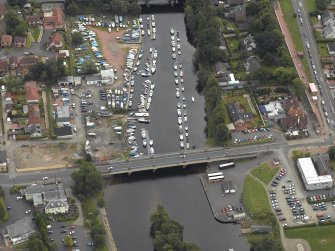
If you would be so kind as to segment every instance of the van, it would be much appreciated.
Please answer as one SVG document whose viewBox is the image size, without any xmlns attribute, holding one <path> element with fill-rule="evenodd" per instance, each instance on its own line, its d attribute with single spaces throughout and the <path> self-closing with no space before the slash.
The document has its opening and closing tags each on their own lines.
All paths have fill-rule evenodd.
<svg viewBox="0 0 335 251">
<path fill-rule="evenodd" d="M 51 229 L 51 225 L 47 225 L 47 229 Z"/>
<path fill-rule="evenodd" d="M 1 92 L 5 92 L 5 86 L 3 84 L 1 87 Z"/>
</svg>

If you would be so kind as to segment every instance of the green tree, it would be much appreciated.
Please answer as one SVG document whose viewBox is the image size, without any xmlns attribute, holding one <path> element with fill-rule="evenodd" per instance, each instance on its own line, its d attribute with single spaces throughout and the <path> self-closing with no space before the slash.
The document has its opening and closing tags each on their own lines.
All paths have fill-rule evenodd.
<svg viewBox="0 0 335 251">
<path fill-rule="evenodd" d="M 325 11 L 327 8 L 330 1 L 328 0 L 315 0 L 316 6 L 319 11 Z"/>
<path fill-rule="evenodd" d="M 72 188 L 74 193 L 84 198 L 89 197 L 95 196 L 96 195 L 102 190 L 103 184 L 102 178 L 100 173 L 97 170 L 93 164 L 83 161 L 81 161 L 79 170 L 73 172 L 71 175 L 73 182 Z"/>
<path fill-rule="evenodd" d="M 141 7 L 138 1 L 134 1 L 130 3 L 128 7 L 128 14 L 134 16 L 135 16 L 141 13 Z"/>
<path fill-rule="evenodd" d="M 224 123 L 220 123 L 222 124 L 217 124 L 215 125 L 216 129 L 215 132 L 216 130 L 215 140 L 218 145 L 222 145 L 226 144 L 229 139 L 230 139 L 230 135 L 229 131 L 227 127 Z"/>
<path fill-rule="evenodd" d="M 27 0 L 7 0 L 7 3 L 12 6 L 13 6 L 17 5 L 22 6 L 27 3 Z"/>
<path fill-rule="evenodd" d="M 73 240 L 71 236 L 72 235 L 66 235 L 64 238 L 64 245 L 68 247 L 72 247 L 73 245 Z"/>
<path fill-rule="evenodd" d="M 7 222 L 8 218 L 8 214 L 7 209 L 2 197 L 0 197 L 0 221 L 3 222 Z"/>
<path fill-rule="evenodd" d="M 305 90 L 304 86 L 302 82 L 299 78 L 297 78 L 292 81 L 292 86 L 295 93 L 298 98 L 302 99 L 303 96 L 305 92 Z"/>
<path fill-rule="evenodd" d="M 282 247 L 281 246 L 280 241 L 276 240 L 273 239 L 268 237 L 263 237 L 265 238 L 262 238 L 257 242 L 253 244 L 252 243 L 251 250 L 256 251 L 282 251 Z"/>
<path fill-rule="evenodd" d="M 39 234 L 34 234 L 29 238 L 28 247 L 29 251 L 48 251 L 48 249 L 38 235 Z"/>
<path fill-rule="evenodd" d="M 328 148 L 328 153 L 331 160 L 335 160 L 335 146 L 332 146 Z"/>
<path fill-rule="evenodd" d="M 26 34 L 26 23 L 21 15 L 17 15 L 16 11 L 10 10 L 6 12 L 4 18 L 6 25 L 6 33 L 13 36 L 25 36 Z"/>
<path fill-rule="evenodd" d="M 86 60 L 82 65 L 81 70 L 83 74 L 93 74 L 98 72 L 98 69 L 93 60 Z"/>
<path fill-rule="evenodd" d="M 81 45 L 83 42 L 84 41 L 83 38 L 82 34 L 79 32 L 76 32 L 72 33 L 72 45 L 75 47 Z"/>
<path fill-rule="evenodd" d="M 256 2 L 251 2 L 247 4 L 246 8 L 246 12 L 248 16 L 256 16 L 260 13 L 261 9 L 261 7 L 260 3 Z"/>
<path fill-rule="evenodd" d="M 73 16 L 77 15 L 80 11 L 80 10 L 77 4 L 75 3 L 71 3 L 67 5 L 66 10 L 66 14 L 72 16 Z"/>
</svg>

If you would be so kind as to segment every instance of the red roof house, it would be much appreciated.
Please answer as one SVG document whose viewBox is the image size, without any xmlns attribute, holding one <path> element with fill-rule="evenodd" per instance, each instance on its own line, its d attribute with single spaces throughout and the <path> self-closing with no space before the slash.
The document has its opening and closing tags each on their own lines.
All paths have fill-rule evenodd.
<svg viewBox="0 0 335 251">
<path fill-rule="evenodd" d="M 37 103 L 38 105 L 39 101 L 39 96 L 37 82 L 35 81 L 26 81 L 24 85 L 25 94 L 25 98 L 28 104 Z"/>
<path fill-rule="evenodd" d="M 12 45 L 12 41 L 13 39 L 11 35 L 2 35 L 1 38 L 1 46 L 4 47 L 10 47 Z"/>
<path fill-rule="evenodd" d="M 41 116 L 39 105 L 40 104 L 29 104 L 28 107 L 28 119 L 30 124 L 40 124 Z"/>
<path fill-rule="evenodd" d="M 60 33 L 56 32 L 51 38 L 48 44 L 47 50 L 52 49 L 58 49 L 62 47 L 63 45 L 62 39 L 62 35 Z"/>
<path fill-rule="evenodd" d="M 65 19 L 64 12 L 59 8 L 54 8 L 51 13 L 49 12 L 45 12 L 44 15 L 44 24 L 45 28 L 51 28 L 60 29 L 60 30 L 64 29 L 64 25 Z"/>
</svg>

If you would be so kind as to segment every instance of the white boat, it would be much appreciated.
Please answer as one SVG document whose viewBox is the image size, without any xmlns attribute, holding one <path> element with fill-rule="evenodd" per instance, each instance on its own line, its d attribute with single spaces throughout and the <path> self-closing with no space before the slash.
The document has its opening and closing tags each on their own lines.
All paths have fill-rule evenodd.
<svg viewBox="0 0 335 251">
<path fill-rule="evenodd" d="M 149 117 L 149 113 L 135 113 L 134 115 L 137 117 Z"/>
<path fill-rule="evenodd" d="M 141 135 L 142 139 L 145 139 L 146 137 L 146 130 L 143 128 L 141 131 Z"/>
<path fill-rule="evenodd" d="M 153 144 L 153 139 L 150 139 L 149 142 L 150 146 L 154 145 Z"/>
<path fill-rule="evenodd" d="M 174 33 L 174 28 L 172 27 L 170 27 L 170 32 L 172 36 Z"/>
<path fill-rule="evenodd" d="M 143 118 L 139 118 L 138 121 L 138 122 L 143 123 L 150 123 L 150 119 L 142 117 Z"/>
<path fill-rule="evenodd" d="M 154 74 L 156 70 L 157 69 L 153 66 L 151 70 L 151 73 Z"/>
<path fill-rule="evenodd" d="M 143 139 L 143 147 L 146 147 L 147 145 L 147 140 L 145 139 Z"/>
<path fill-rule="evenodd" d="M 193 103 L 195 102 L 195 98 L 193 96 L 191 99 Z"/>
</svg>

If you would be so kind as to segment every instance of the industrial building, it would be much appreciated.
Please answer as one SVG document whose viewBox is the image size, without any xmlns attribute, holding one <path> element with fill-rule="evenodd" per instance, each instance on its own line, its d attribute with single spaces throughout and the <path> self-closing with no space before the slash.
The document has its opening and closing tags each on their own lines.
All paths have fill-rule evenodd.
<svg viewBox="0 0 335 251">
<path fill-rule="evenodd" d="M 307 158 L 299 158 L 297 161 L 297 165 L 301 175 L 302 180 L 305 186 L 306 190 L 313 190 L 328 189 L 332 188 L 333 184 L 332 176 L 328 175 L 323 175 L 319 176 L 314 166 L 312 159 L 309 157 Z"/>
</svg>

